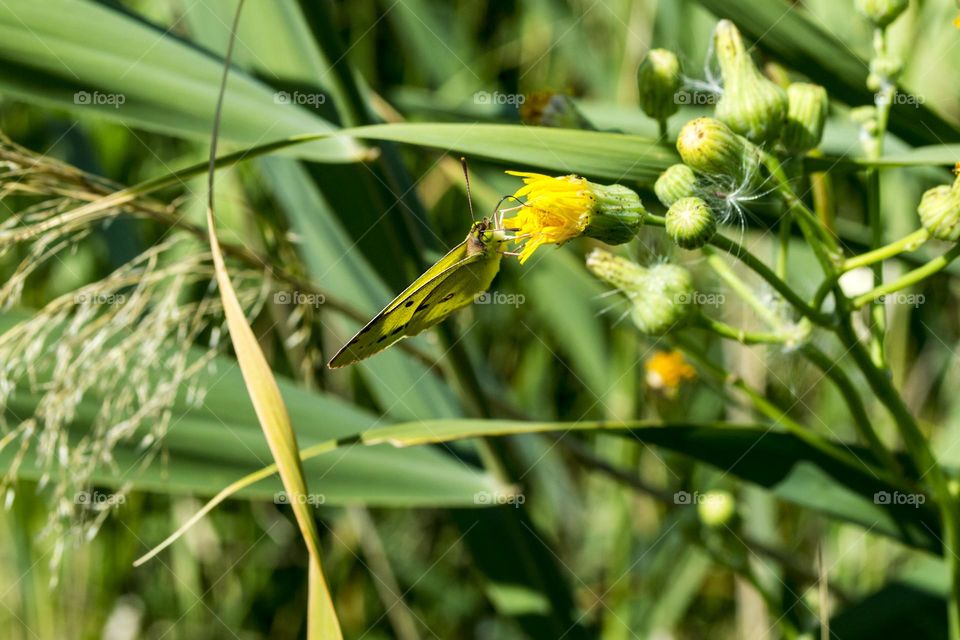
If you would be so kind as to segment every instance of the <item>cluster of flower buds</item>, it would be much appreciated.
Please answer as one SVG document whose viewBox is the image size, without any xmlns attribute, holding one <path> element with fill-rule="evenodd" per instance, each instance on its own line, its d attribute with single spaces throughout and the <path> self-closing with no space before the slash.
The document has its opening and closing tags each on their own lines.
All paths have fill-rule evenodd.
<svg viewBox="0 0 960 640">
<path fill-rule="evenodd" d="M 771 148 L 779 142 L 788 153 L 803 153 L 817 147 L 820 143 L 829 106 L 826 91 L 821 87 L 807 83 L 793 83 L 785 90 L 765 76 L 756 65 L 737 27 L 730 20 L 721 20 L 714 31 L 714 44 L 723 79 L 723 93 L 715 108 L 715 119 L 695 120 L 681 131 L 678 147 L 686 163 L 697 172 L 712 176 L 724 175 L 740 180 L 745 170 L 752 171 L 754 144 Z M 657 49 L 648 53 L 638 73 L 641 107 L 649 116 L 661 120 L 676 112 L 678 105 L 675 95 L 683 80 L 674 54 Z M 700 166 L 688 163 L 685 152 L 695 156 Z M 731 135 L 741 136 L 742 142 L 732 141 Z"/>
<path fill-rule="evenodd" d="M 631 261 L 602 250 L 596 249 L 588 255 L 586 263 L 588 268 L 594 275 L 615 287 L 627 297 L 631 304 L 630 317 L 637 328 L 643 333 L 649 335 L 661 335 L 681 324 L 692 313 L 694 297 L 692 278 L 688 270 L 682 267 L 664 263 L 643 267 Z"/>
<path fill-rule="evenodd" d="M 790 155 L 800 155 L 815 149 L 821 142 L 829 109 L 827 91 L 821 86 L 803 82 L 790 83 L 785 90 L 765 76 L 756 65 L 737 27 L 728 20 L 721 20 L 714 31 L 714 44 L 723 79 L 723 93 L 716 106 L 714 117 L 696 117 L 681 128 L 676 145 L 683 163 L 668 167 L 655 183 L 654 190 L 661 203 L 668 208 L 667 233 L 680 246 L 688 249 L 703 246 L 716 231 L 717 217 L 711 207 L 718 207 L 727 214 L 740 208 L 740 201 L 752 199 L 762 183 L 763 149 L 777 149 Z M 661 119 L 675 112 L 677 100 L 666 106 L 667 93 L 676 91 L 682 78 L 675 57 L 654 49 L 647 55 L 639 74 L 642 109 L 653 118 Z"/>
</svg>

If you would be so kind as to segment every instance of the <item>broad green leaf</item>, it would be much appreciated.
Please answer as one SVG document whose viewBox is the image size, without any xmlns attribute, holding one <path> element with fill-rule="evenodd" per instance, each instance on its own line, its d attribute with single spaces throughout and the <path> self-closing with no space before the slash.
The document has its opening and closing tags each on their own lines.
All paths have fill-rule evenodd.
<svg viewBox="0 0 960 640">
<path fill-rule="evenodd" d="M 559 172 L 574 173 L 617 181 L 637 181 L 652 183 L 665 168 L 678 161 L 678 155 L 670 148 L 662 146 L 655 140 L 639 136 L 590 131 L 547 128 L 517 125 L 419 123 L 401 123 L 352 128 L 343 132 L 360 138 L 386 140 L 441 149 L 499 161 L 514 167 L 529 165 Z"/>
<path fill-rule="evenodd" d="M 832 458 L 793 435 L 761 426 L 720 423 L 664 424 L 657 421 L 631 421 L 531 422 L 504 420 L 476 420 L 453 419 L 402 423 L 370 429 L 355 437 L 321 443 L 303 450 L 305 460 L 328 454 L 343 446 L 391 444 L 400 447 L 450 442 L 470 438 L 571 431 L 605 431 L 683 454 L 766 489 L 778 497 L 822 513 L 841 521 L 857 524 L 874 532 L 900 540 L 904 544 L 933 552 L 941 551 L 938 535 L 940 524 L 928 502 L 915 506 L 877 499 L 878 492 L 893 493 L 904 489 L 887 484 L 868 471 Z M 262 471 L 234 483 L 235 490 L 254 484 L 263 478 Z M 870 461 L 871 455 L 861 447 L 843 445 L 859 459 Z M 770 465 L 769 460 L 778 460 L 778 465 Z"/>
<path fill-rule="evenodd" d="M 856 157 L 847 159 L 848 161 L 864 167 L 875 166 L 898 167 L 919 166 L 934 166 L 953 167 L 960 159 L 960 144 L 941 144 L 921 147 L 885 155 L 877 160 L 871 160 Z"/>
<path fill-rule="evenodd" d="M 888 583 L 868 595 L 838 611 L 830 620 L 831 636 L 854 640 L 882 637 L 941 638 L 947 636 L 946 600 L 949 592 L 949 582 L 947 569 L 941 558 L 920 557 L 914 559 Z"/>
<path fill-rule="evenodd" d="M 245 5 L 238 29 L 241 40 L 233 55 L 235 65 L 245 69 L 253 69 L 270 80 L 324 86 L 326 68 L 315 45 L 299 5 L 295 2 L 252 2 Z M 228 0 L 202 0 L 185 6 L 178 18 L 188 24 L 198 45 L 222 56 L 226 51 L 229 35 L 229 27 L 235 8 L 235 2 Z"/>
<path fill-rule="evenodd" d="M 208 139 L 222 62 L 155 27 L 105 4 L 76 0 L 10 0 L 0 5 L 0 90 L 9 95 L 50 107 L 63 108 L 171 135 L 203 140 Z M 225 141 L 246 146 L 298 133 L 335 130 L 331 124 L 306 110 L 277 98 L 275 90 L 238 71 L 230 79 L 223 114 L 222 136 Z M 365 157 L 366 152 L 354 142 L 345 138 L 319 142 L 295 150 L 301 156 L 328 162 L 355 162 Z"/>
</svg>

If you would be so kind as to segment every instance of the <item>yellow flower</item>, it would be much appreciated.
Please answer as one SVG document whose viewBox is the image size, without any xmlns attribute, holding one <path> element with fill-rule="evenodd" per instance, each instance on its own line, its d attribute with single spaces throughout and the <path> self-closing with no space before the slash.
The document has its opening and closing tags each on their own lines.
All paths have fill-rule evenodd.
<svg viewBox="0 0 960 640">
<path fill-rule="evenodd" d="M 525 184 L 514 194 L 515 198 L 526 198 L 526 204 L 520 207 L 515 216 L 503 221 L 505 228 L 515 229 L 518 236 L 525 236 L 519 260 L 523 264 L 542 244 L 561 244 L 582 234 L 589 220 L 595 201 L 586 179 L 573 175 L 554 177 L 528 172 L 506 171 L 511 175 L 521 177 Z"/>
<path fill-rule="evenodd" d="M 680 351 L 658 351 L 646 361 L 645 366 L 646 382 L 649 388 L 663 393 L 669 397 L 675 397 L 682 382 L 696 378 L 696 372 L 686 361 Z"/>
<path fill-rule="evenodd" d="M 516 215 L 503 221 L 504 227 L 515 231 L 518 243 L 522 244 L 519 262 L 524 263 L 542 244 L 561 244 L 580 235 L 586 235 L 610 244 L 622 244 L 634 238 L 643 222 L 646 212 L 637 194 L 625 186 L 596 184 L 576 175 L 553 177 L 536 173 L 508 171 L 510 175 L 521 177 L 525 184 L 512 196 L 517 199 L 525 198 L 525 203 L 516 209 Z"/>
</svg>

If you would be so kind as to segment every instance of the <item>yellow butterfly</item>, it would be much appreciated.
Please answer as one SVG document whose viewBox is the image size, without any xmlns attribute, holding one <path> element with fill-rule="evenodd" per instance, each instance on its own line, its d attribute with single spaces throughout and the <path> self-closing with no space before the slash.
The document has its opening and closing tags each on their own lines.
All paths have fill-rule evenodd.
<svg viewBox="0 0 960 640">
<path fill-rule="evenodd" d="M 476 297 L 486 291 L 499 270 L 504 245 L 509 239 L 498 220 L 484 219 L 473 224 L 465 240 L 450 251 L 402 292 L 335 354 L 328 364 L 331 369 L 349 365 L 376 354 L 406 337 L 413 336 L 442 321 L 455 311 L 475 301 Z"/>
</svg>

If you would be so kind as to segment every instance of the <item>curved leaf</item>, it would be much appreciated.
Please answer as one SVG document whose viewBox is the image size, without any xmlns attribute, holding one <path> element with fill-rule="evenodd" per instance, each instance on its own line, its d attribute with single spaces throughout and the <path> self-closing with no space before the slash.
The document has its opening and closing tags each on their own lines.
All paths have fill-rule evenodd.
<svg viewBox="0 0 960 640">
<path fill-rule="evenodd" d="M 11 0 L 0 4 L 0 87 L 5 93 L 53 107 L 93 114 L 131 126 L 199 140 L 209 139 L 211 119 L 223 62 L 159 29 L 103 4 L 76 0 Z M 223 114 L 222 138 L 239 145 L 253 145 L 265 140 L 311 131 L 333 131 L 336 127 L 308 111 L 277 98 L 273 89 L 236 70 L 229 83 Z M 295 151 L 301 156 L 325 162 L 355 162 L 367 156 L 366 151 L 350 139 L 330 139 L 304 146 Z M 59 18 L 69 14 L 70 21 Z"/>
</svg>

